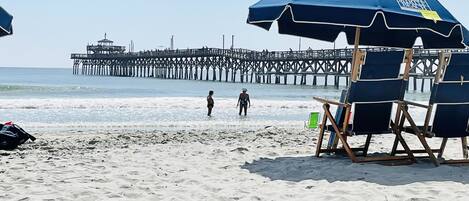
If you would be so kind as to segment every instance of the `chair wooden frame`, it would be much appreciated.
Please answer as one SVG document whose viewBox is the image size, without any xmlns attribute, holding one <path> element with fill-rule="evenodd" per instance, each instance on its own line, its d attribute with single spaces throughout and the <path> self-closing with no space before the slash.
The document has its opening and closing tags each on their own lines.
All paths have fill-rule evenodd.
<svg viewBox="0 0 469 201">
<path fill-rule="evenodd" d="M 415 162 L 414 156 L 401 134 L 401 130 L 399 126 L 392 122 L 391 123 L 392 132 L 396 135 L 396 139 L 403 147 L 408 156 L 393 156 L 367 157 L 367 153 L 371 142 L 372 134 L 368 134 L 363 148 L 352 148 L 347 141 L 347 137 L 353 134 L 348 132 L 348 123 L 350 119 L 349 114 L 352 108 L 352 105 L 346 102 L 342 103 L 321 98 L 315 97 L 315 100 L 323 103 L 324 115 L 320 127 L 320 131 L 317 144 L 315 157 L 320 157 L 322 153 L 346 153 L 353 163 L 368 162 L 385 161 L 406 160 L 410 160 L 411 162 Z M 366 53 L 359 50 L 354 53 L 355 58 L 353 64 L 354 67 L 351 74 L 352 78 L 350 79 L 357 82 Z M 337 137 L 333 147 L 324 149 L 322 147 L 324 137 L 328 122 L 329 120 Z M 334 105 L 338 107 L 343 107 L 345 110 L 345 119 L 342 127 L 340 127 L 330 110 L 330 105 Z M 412 63 L 413 51 L 411 50 L 406 50 L 405 55 L 405 70 L 403 76 L 403 80 L 408 80 L 410 68 Z M 400 122 L 400 109 L 397 113 L 394 122 Z M 337 145 L 339 141 L 343 144 L 343 148 L 338 149 L 336 145 Z M 398 102 L 399 107 L 403 103 Z M 361 152 L 360 156 L 356 152 Z"/>
<path fill-rule="evenodd" d="M 426 140 L 426 138 L 430 138 L 434 137 L 434 133 L 429 132 L 431 118 L 434 106 L 433 104 L 425 105 L 409 101 L 402 101 L 399 109 L 402 113 L 401 120 L 399 127 L 402 131 L 405 121 L 407 120 L 415 134 L 418 138 L 424 148 L 419 150 L 410 150 L 414 153 L 424 153 L 428 154 L 428 158 L 437 166 L 441 164 L 458 164 L 465 163 L 469 164 L 469 158 L 467 138 L 465 137 L 461 137 L 462 148 L 463 154 L 464 159 L 456 160 L 444 160 L 442 157 L 447 144 L 448 138 L 443 138 L 439 149 L 431 149 Z M 444 73 L 449 64 L 451 53 L 447 52 L 441 52 L 439 56 L 439 60 L 440 62 L 436 73 L 435 80 L 435 85 L 443 80 Z M 427 109 L 427 112 L 425 117 L 423 129 L 419 128 L 411 116 L 408 110 L 409 105 L 422 108 Z M 393 146 L 392 155 L 395 156 L 396 154 L 403 153 L 403 150 L 397 150 L 398 139 L 396 138 Z M 404 152 L 407 152 L 407 148 L 405 148 Z M 435 153 L 439 153 L 436 158 Z"/>
</svg>

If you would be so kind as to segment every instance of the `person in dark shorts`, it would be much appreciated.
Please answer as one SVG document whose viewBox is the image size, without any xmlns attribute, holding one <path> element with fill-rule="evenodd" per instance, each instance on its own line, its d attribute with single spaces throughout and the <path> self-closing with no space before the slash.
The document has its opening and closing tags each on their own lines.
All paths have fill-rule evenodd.
<svg viewBox="0 0 469 201">
<path fill-rule="evenodd" d="M 207 102 L 208 114 L 206 115 L 211 116 L 212 110 L 214 106 L 214 101 L 212 95 L 213 97 L 214 91 L 209 91 L 209 95 L 207 97 Z"/>
<path fill-rule="evenodd" d="M 239 97 L 238 101 L 237 106 L 239 106 L 239 115 L 241 115 L 244 108 L 244 114 L 246 117 L 247 113 L 247 108 L 250 107 L 251 103 L 250 102 L 249 94 L 247 94 L 247 89 L 243 88 L 242 91 L 242 92 L 239 96 Z"/>
</svg>

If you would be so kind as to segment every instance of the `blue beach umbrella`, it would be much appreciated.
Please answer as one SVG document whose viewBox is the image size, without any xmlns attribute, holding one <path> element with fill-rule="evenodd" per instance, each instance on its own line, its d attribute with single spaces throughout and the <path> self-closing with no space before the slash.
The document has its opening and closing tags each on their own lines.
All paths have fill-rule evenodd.
<svg viewBox="0 0 469 201">
<path fill-rule="evenodd" d="M 13 34 L 12 24 L 12 20 L 14 18 L 1 7 L 0 8 L 0 37 L 2 36 L 9 35 Z"/>
<path fill-rule="evenodd" d="M 280 33 L 333 42 L 341 32 L 346 33 L 348 44 L 405 48 L 412 48 L 417 38 L 421 38 L 425 48 L 432 49 L 449 49 L 464 48 L 469 45 L 469 31 L 442 6 L 438 0 L 262 0 L 249 8 L 248 23 L 269 30 L 273 22 L 277 21 Z"/>
</svg>

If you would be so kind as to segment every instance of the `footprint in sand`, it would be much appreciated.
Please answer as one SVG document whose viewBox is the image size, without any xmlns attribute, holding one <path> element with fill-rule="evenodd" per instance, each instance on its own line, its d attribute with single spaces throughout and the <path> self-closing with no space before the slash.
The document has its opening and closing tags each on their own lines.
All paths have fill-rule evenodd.
<svg viewBox="0 0 469 201">
<path fill-rule="evenodd" d="M 131 189 L 134 188 L 130 185 L 122 185 L 118 188 L 125 189 Z"/>
<path fill-rule="evenodd" d="M 130 171 L 129 170 L 128 175 L 133 175 L 134 176 L 139 175 L 139 172 L 137 171 Z"/>
<path fill-rule="evenodd" d="M 133 199 L 137 199 L 141 197 L 141 195 L 137 193 L 125 193 L 123 194 L 125 198 Z"/>
<path fill-rule="evenodd" d="M 96 178 L 98 179 L 94 179 L 93 182 L 98 183 L 104 183 L 102 184 L 106 183 L 110 183 L 112 181 L 110 179 L 104 178 Z"/>
<path fill-rule="evenodd" d="M 122 198 L 122 196 L 118 194 L 113 194 L 109 195 L 106 197 L 115 199 L 118 198 Z"/>
<path fill-rule="evenodd" d="M 411 198 L 407 200 L 405 201 L 431 201 L 429 199 L 421 198 Z"/>
</svg>

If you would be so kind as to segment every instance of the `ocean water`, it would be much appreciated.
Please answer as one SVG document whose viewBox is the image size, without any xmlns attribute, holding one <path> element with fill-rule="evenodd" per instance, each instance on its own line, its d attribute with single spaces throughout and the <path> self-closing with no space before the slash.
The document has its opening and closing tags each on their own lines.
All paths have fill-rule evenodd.
<svg viewBox="0 0 469 201">
<path fill-rule="evenodd" d="M 0 122 L 11 121 L 17 123 L 33 133 L 57 132 L 61 133 L 76 132 L 106 132 L 124 130 L 136 131 L 143 130 L 188 129 L 208 129 L 218 127 L 238 129 L 271 126 L 302 127 L 310 112 L 321 111 L 321 105 L 313 101 L 313 97 L 317 96 L 336 100 L 340 94 L 340 90 L 333 87 L 312 86 L 275 85 L 232 83 L 205 81 L 167 80 L 151 78 L 107 77 L 72 75 L 72 69 L 22 68 L 0 68 Z M 242 88 L 247 88 L 251 98 L 252 106 L 248 111 L 248 117 L 239 116 L 236 104 L 237 98 Z M 215 91 L 215 106 L 212 117 L 206 117 L 206 97 L 210 89 Z M 428 93 L 411 92 L 407 95 L 408 99 L 423 101 L 428 97 Z"/>
</svg>

